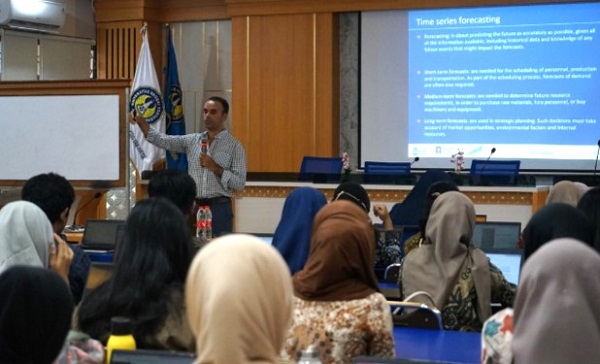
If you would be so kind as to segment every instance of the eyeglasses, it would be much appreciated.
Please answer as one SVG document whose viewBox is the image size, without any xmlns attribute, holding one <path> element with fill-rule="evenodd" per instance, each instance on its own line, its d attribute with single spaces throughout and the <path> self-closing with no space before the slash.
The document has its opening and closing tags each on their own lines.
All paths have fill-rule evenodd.
<svg viewBox="0 0 600 364">
<path fill-rule="evenodd" d="M 334 197 L 334 201 L 338 201 L 341 196 L 345 195 L 349 197 L 352 200 L 357 203 L 368 213 L 369 213 L 368 209 L 365 203 L 361 200 L 355 196 L 345 191 L 341 191 Z"/>
</svg>

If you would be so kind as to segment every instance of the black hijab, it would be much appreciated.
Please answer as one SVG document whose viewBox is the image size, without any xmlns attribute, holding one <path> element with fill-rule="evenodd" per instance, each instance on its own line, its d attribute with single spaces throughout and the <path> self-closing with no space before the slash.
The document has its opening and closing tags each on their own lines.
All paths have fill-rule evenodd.
<svg viewBox="0 0 600 364">
<path fill-rule="evenodd" d="M 521 265 L 540 247 L 553 239 L 562 238 L 573 238 L 593 247 L 593 231 L 592 224 L 584 213 L 573 206 L 563 203 L 551 203 L 538 210 L 532 217 L 523 231 L 523 240 L 524 244 Z"/>
<path fill-rule="evenodd" d="M 72 298 L 66 282 L 55 273 L 46 268 L 22 266 L 14 266 L 4 271 L 0 276 L 0 341 L 0 363 L 45 364 L 52 363 L 57 357 L 63 345 L 71 324 L 71 317 L 74 307 Z"/>
</svg>

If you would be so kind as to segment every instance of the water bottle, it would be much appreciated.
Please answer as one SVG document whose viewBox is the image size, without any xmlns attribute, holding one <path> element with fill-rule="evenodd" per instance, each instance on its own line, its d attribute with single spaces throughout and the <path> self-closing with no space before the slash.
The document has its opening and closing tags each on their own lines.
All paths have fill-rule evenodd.
<svg viewBox="0 0 600 364">
<path fill-rule="evenodd" d="M 203 237 L 205 230 L 206 218 L 205 211 L 205 207 L 203 206 L 199 206 L 196 215 L 196 237 Z"/>
<path fill-rule="evenodd" d="M 131 320 L 125 317 L 113 317 L 111 320 L 111 333 L 108 339 L 106 347 L 106 363 L 111 363 L 112 350 L 136 350 L 136 343 L 132 333 L 133 331 L 133 326 Z"/>
<path fill-rule="evenodd" d="M 205 227 L 205 237 L 207 241 L 211 240 L 212 238 L 212 213 L 210 207 L 211 206 L 206 206 L 205 209 L 205 222 L 206 220 Z"/>
<path fill-rule="evenodd" d="M 320 359 L 319 352 L 315 346 L 311 345 L 306 348 L 306 349 L 301 351 L 301 354 L 297 364 L 322 364 L 322 361 Z"/>
</svg>

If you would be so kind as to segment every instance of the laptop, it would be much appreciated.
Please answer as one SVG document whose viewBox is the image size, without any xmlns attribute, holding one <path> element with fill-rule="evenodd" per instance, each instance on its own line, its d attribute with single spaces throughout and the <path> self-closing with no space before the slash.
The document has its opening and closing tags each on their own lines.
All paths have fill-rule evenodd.
<svg viewBox="0 0 600 364">
<path fill-rule="evenodd" d="M 81 248 L 87 251 L 113 251 L 115 248 L 117 243 L 123 238 L 125 226 L 125 220 L 90 219 L 86 223 L 81 244 Z"/>
<path fill-rule="evenodd" d="M 501 270 L 504 276 L 508 282 L 518 285 L 521 265 L 521 252 L 517 253 L 486 253 L 487 256 L 492 264 Z"/>
<path fill-rule="evenodd" d="M 110 364 L 155 364 L 159 363 L 174 364 L 190 364 L 194 362 L 196 356 L 192 353 L 163 350 L 152 350 L 138 349 L 136 350 L 114 350 L 112 353 Z"/>
<path fill-rule="evenodd" d="M 521 230 L 521 222 L 491 222 L 476 222 L 473 234 L 473 240 L 475 247 L 479 248 L 487 253 L 497 252 L 499 253 L 520 252 L 517 248 L 517 243 Z"/>
</svg>

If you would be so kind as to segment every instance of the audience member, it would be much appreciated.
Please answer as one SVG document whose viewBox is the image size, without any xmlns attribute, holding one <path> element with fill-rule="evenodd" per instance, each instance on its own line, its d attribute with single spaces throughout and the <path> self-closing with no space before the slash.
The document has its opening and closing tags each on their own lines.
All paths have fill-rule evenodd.
<svg viewBox="0 0 600 364">
<path fill-rule="evenodd" d="M 153 198 L 139 201 L 132 210 L 127 220 L 123 239 L 115 248 L 115 262 L 112 274 L 106 281 L 85 295 L 78 309 L 75 325 L 77 329 L 106 344 L 110 331 L 110 319 L 115 316 L 125 316 L 130 318 L 134 325 L 134 337 L 139 348 L 154 348 L 178 350 L 193 350 L 194 341 L 187 320 L 183 295 L 183 287 L 192 256 L 190 248 L 191 238 L 182 214 L 172 203 L 165 199 Z"/>
<path fill-rule="evenodd" d="M 568 204 L 572 206 L 576 206 L 579 200 L 582 196 L 584 192 L 582 188 L 575 183 L 568 180 L 564 180 L 557 183 L 550 187 L 549 193 L 546 200 L 546 204 L 555 203 L 555 202 L 564 203 Z"/>
<path fill-rule="evenodd" d="M 273 236 L 273 245 L 280 253 L 289 266 L 292 275 L 303 268 L 309 253 L 311 232 L 314 218 L 317 213 L 327 202 L 325 195 L 320 191 L 311 187 L 301 187 L 292 191 L 286 199 L 283 208 L 281 218 Z"/>
<path fill-rule="evenodd" d="M 543 207 L 534 214 L 526 226 L 522 234 L 523 244 L 523 249 L 521 263 L 522 267 L 538 249 L 552 240 L 560 238 L 568 238 L 569 241 L 574 239 L 593 247 L 592 227 L 584 214 L 571 205 L 560 203 L 552 203 Z M 506 356 L 513 336 L 513 318 L 514 312 L 512 308 L 506 308 L 492 315 L 484 324 L 482 332 L 482 363 L 511 363 L 512 356 Z"/>
<path fill-rule="evenodd" d="M 390 215 L 394 225 L 402 225 L 419 226 L 421 218 L 425 217 L 425 208 L 424 201 L 426 201 L 429 188 L 436 182 L 444 181 L 452 183 L 452 179 L 450 175 L 440 170 L 429 170 L 422 175 L 403 201 L 394 205 L 390 211 Z"/>
<path fill-rule="evenodd" d="M 232 234 L 217 239 L 200 251 L 194 259 L 188 275 L 185 292 L 189 323 L 196 338 L 197 356 L 196 363 L 228 364 L 233 363 L 278 363 L 279 353 L 292 318 L 292 287 L 288 269 L 284 261 L 274 248 L 254 237 L 242 234 Z"/>
<path fill-rule="evenodd" d="M 350 363 L 353 357 L 363 355 L 383 357 L 394 357 L 394 349 L 391 310 L 384 296 L 379 291 L 373 268 L 375 245 L 373 230 L 365 209 L 361 209 L 353 202 L 338 200 L 323 207 L 315 217 L 309 255 L 304 268 L 293 276 L 294 292 L 294 320 L 287 337 L 284 351 L 292 360 L 297 361 L 301 351 L 312 345 L 318 349 L 323 363 Z"/>
<path fill-rule="evenodd" d="M 206 131 L 202 133 L 195 133 L 184 135 L 169 135 L 162 133 L 151 127 L 144 117 L 138 114 L 132 114 L 130 118 L 131 123 L 138 125 L 147 141 L 158 147 L 187 155 L 189 167 L 188 172 L 196 182 L 197 206 L 210 206 L 212 214 L 212 232 L 214 237 L 233 232 L 233 209 L 231 199 L 233 192 L 243 190 L 246 182 L 246 156 L 242 144 L 229 133 L 225 126 L 229 111 L 229 103 L 224 99 L 214 95 L 208 99 L 204 105 L 204 123 Z M 203 150 L 202 140 L 206 140 L 206 150 Z"/>
<path fill-rule="evenodd" d="M 483 323 L 491 314 L 491 302 L 511 306 L 515 292 L 515 286 L 507 282 L 500 270 L 490 263 L 484 252 L 474 247 L 472 242 L 473 230 L 475 222 L 475 210 L 472 201 L 460 192 L 450 191 L 439 196 L 433 204 L 426 228 L 425 243 L 405 257 L 399 276 L 399 288 L 404 298 L 418 291 L 424 291 L 430 295 L 435 306 L 441 310 L 444 325 L 446 329 L 466 331 L 480 331 Z M 425 299 L 424 303 L 432 304 Z"/>
<path fill-rule="evenodd" d="M 377 204 L 373 206 L 373 214 L 383 221 L 383 228 L 377 226 L 374 231 L 375 239 L 376 240 L 374 268 L 377 278 L 381 279 L 386 268 L 391 264 L 400 262 L 402 258 L 402 249 L 400 245 L 400 238 L 399 233 L 395 231 L 387 207 L 383 204 Z M 344 182 L 338 186 L 334 192 L 332 201 L 346 200 L 352 202 L 362 209 L 368 214 L 371 207 L 371 203 L 367 192 L 360 184 L 353 182 Z"/>
<path fill-rule="evenodd" d="M 594 232 L 594 245 L 596 250 L 600 252 L 600 187 L 596 187 L 587 191 L 582 197 L 579 201 L 577 206 L 590 220 L 593 226 Z"/>
<path fill-rule="evenodd" d="M 408 238 L 404 243 L 403 248 L 405 256 L 411 251 L 420 246 L 424 240 L 427 222 L 433 203 L 442 193 L 453 191 L 459 191 L 458 188 L 454 182 L 448 181 L 439 181 L 432 184 L 431 185 L 427 193 L 425 200 L 425 207 L 423 216 L 419 222 L 419 232 L 416 234 Z"/>
<path fill-rule="evenodd" d="M 32 202 L 42 209 L 51 223 L 54 233 L 58 234 L 63 240 L 67 241 L 66 235 L 62 234 L 68 219 L 70 209 L 75 199 L 75 192 L 72 186 L 65 177 L 54 173 L 46 173 L 37 175 L 29 179 L 25 184 L 21 192 L 21 196 L 22 200 Z M 76 244 L 68 244 L 73 252 L 73 258 L 69 270 L 68 276 L 70 289 L 76 306 L 81 301 L 86 285 L 91 265 L 91 261 L 85 252 Z"/>
<path fill-rule="evenodd" d="M 49 268 L 57 273 L 68 283 L 68 273 L 73 254 L 64 240 L 52 232 L 52 227 L 43 211 L 34 204 L 26 201 L 15 201 L 4 206 L 0 211 L 0 273 L 11 266 L 20 265 Z"/>
<path fill-rule="evenodd" d="M 66 282 L 54 272 L 40 267 L 13 266 L 4 271 L 0 276 L 0 333 L 0 363 L 32 363 L 47 364 L 51 363 L 56 359 L 63 344 L 71 323 L 71 317 L 74 305 Z"/>
</svg>

